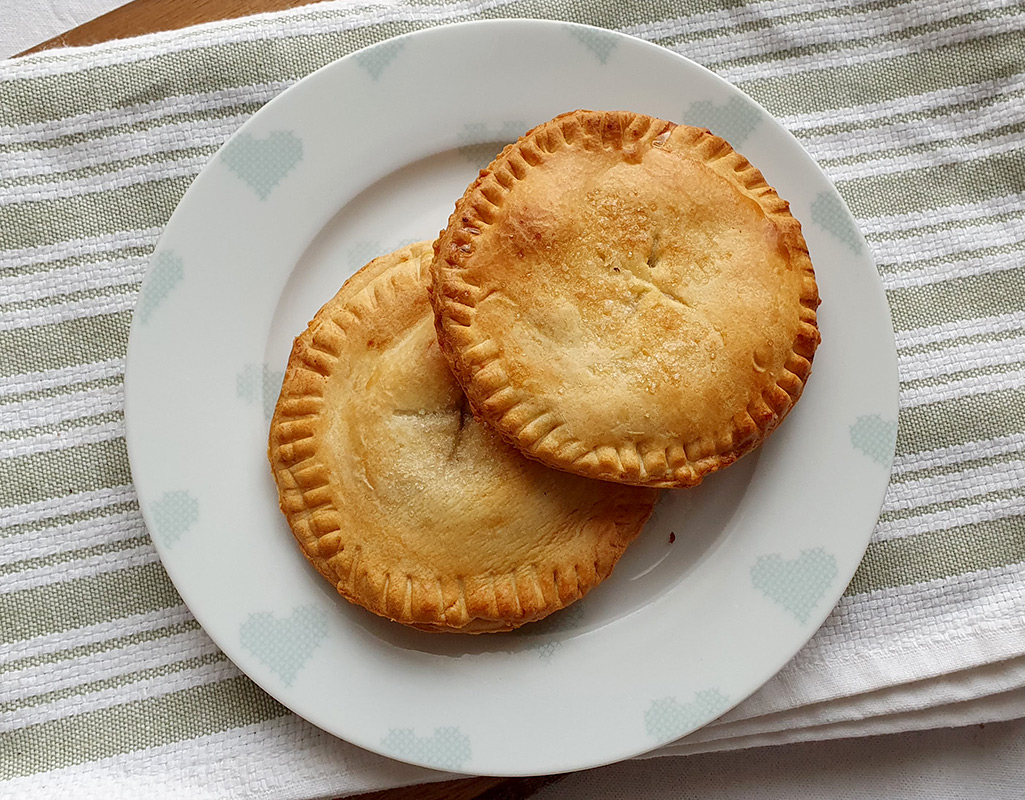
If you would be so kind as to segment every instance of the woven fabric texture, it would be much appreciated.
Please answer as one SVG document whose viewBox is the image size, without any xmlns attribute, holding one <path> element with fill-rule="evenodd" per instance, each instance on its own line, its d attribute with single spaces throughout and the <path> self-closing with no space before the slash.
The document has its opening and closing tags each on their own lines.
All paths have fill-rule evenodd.
<svg viewBox="0 0 1025 800">
<path fill-rule="evenodd" d="M 122 388 L 128 332 L 146 267 L 161 229 L 192 180 L 225 139 L 266 102 L 300 78 L 342 55 L 398 34 L 462 19 L 543 16 L 615 29 L 665 46 L 710 68 L 748 92 L 792 132 L 832 178 L 867 236 L 890 304 L 899 353 L 901 405 L 894 472 L 872 543 L 842 601 L 810 644 L 765 688 L 693 740 L 691 748 L 786 730 L 857 735 L 857 721 L 904 715 L 901 730 L 935 725 L 941 709 L 1025 687 L 1025 203 L 1025 6 L 1001 0 L 966 5 L 944 0 L 658 0 L 635 4 L 516 0 L 395 2 L 362 5 L 337 3 L 0 63 L 0 674 L 0 795 L 35 796 L 74 786 L 77 797 L 144 791 L 151 796 L 315 797 L 424 780 L 430 773 L 370 755 L 300 721 L 245 678 L 206 636 L 170 585 L 139 513 L 125 446 Z"/>
</svg>

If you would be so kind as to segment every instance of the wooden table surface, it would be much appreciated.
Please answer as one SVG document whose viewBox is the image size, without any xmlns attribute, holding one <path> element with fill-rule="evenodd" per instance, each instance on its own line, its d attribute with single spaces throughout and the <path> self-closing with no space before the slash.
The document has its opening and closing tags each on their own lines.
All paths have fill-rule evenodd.
<svg viewBox="0 0 1025 800">
<path fill-rule="evenodd" d="M 64 46 L 82 46 L 154 32 L 174 30 L 205 22 L 236 18 L 257 13 L 276 11 L 314 3 L 321 0 L 134 0 L 125 5 L 24 51 L 21 55 Z M 545 786 L 559 780 L 561 775 L 509 779 L 480 777 L 413 786 L 359 795 L 353 800 L 523 800 Z"/>
</svg>

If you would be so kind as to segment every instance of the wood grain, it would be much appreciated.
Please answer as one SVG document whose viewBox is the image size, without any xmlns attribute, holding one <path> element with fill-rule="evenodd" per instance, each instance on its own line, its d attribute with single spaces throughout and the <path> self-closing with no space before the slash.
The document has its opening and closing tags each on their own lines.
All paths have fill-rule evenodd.
<svg viewBox="0 0 1025 800">
<path fill-rule="evenodd" d="M 26 50 L 17 55 L 24 55 L 48 49 L 71 46 L 83 46 L 150 33 L 179 29 L 202 23 L 235 18 L 258 13 L 277 11 L 310 4 L 322 0 L 135 0 Z"/>
<path fill-rule="evenodd" d="M 346 800 L 522 800 L 531 796 L 542 788 L 562 779 L 563 775 L 510 779 L 481 777 L 419 785 L 364 794 L 348 798 Z"/>
<path fill-rule="evenodd" d="M 129 3 L 24 51 L 20 55 L 69 46 L 83 46 L 155 32 L 175 30 L 206 22 L 236 18 L 258 13 L 277 11 L 313 3 L 321 0 L 135 0 Z M 510 779 L 478 777 L 403 787 L 359 795 L 349 800 L 522 800 L 564 776 L 556 775 Z"/>
</svg>

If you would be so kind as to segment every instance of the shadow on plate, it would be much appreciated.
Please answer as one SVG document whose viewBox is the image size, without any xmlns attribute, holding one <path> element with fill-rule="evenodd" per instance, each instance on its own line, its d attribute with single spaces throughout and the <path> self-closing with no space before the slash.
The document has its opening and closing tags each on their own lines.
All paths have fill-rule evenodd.
<svg viewBox="0 0 1025 800">
<path fill-rule="evenodd" d="M 610 578 L 590 592 L 584 599 L 542 620 L 508 633 L 469 636 L 420 632 L 376 616 L 334 595 L 337 607 L 352 625 L 366 633 L 365 645 L 451 658 L 473 655 L 517 653 L 534 650 L 543 654 L 550 643 L 596 631 L 646 607 L 689 577 L 728 536 L 734 516 L 757 471 L 760 451 L 754 452 L 721 473 L 715 474 L 693 489 L 663 491 L 652 516 L 640 535 L 625 553 Z M 322 581 L 325 593 L 331 595 L 331 587 Z"/>
</svg>

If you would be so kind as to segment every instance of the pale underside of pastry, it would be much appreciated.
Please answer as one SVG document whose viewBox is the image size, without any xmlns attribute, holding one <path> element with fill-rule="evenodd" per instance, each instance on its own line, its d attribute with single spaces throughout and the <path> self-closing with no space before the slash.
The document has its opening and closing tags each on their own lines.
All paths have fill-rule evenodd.
<svg viewBox="0 0 1025 800">
<path fill-rule="evenodd" d="M 525 454 L 555 468 L 609 481 L 663 487 L 692 486 L 758 445 L 781 421 L 802 393 L 820 337 L 817 325 L 818 290 L 799 222 L 758 171 L 722 139 L 703 130 L 632 113 L 578 111 L 539 126 L 505 149 L 466 191 L 435 246 L 432 294 L 440 343 L 476 414 Z"/>
<path fill-rule="evenodd" d="M 475 420 L 437 344 L 427 288 L 432 249 L 426 241 L 374 260 L 347 282 L 295 341 L 270 431 L 269 456 L 279 491 L 280 505 L 306 557 L 346 598 L 384 617 L 429 631 L 489 632 L 512 629 L 571 604 L 604 579 L 651 513 L 656 492 L 635 487 L 615 487 L 548 469 L 527 459 Z"/>
</svg>

